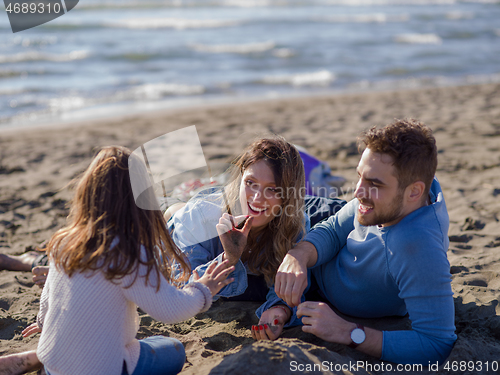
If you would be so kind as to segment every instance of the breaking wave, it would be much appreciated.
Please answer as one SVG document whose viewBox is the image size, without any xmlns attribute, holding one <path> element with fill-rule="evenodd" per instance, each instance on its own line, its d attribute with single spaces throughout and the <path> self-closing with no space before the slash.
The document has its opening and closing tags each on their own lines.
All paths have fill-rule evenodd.
<svg viewBox="0 0 500 375">
<path fill-rule="evenodd" d="M 328 86 L 335 79 L 335 75 L 329 71 L 325 70 L 315 72 L 294 74 L 288 75 L 281 75 L 267 76 L 262 79 L 261 83 L 274 85 L 279 84 L 286 84 L 294 86 Z"/>
</svg>

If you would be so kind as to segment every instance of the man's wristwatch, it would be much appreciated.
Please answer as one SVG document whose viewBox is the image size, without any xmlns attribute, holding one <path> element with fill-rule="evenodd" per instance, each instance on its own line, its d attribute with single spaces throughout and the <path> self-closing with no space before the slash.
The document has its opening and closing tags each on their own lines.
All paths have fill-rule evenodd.
<svg viewBox="0 0 500 375">
<path fill-rule="evenodd" d="M 366 332 L 365 334 L 364 328 L 361 324 L 357 324 L 357 327 L 352 330 L 350 334 L 351 339 L 351 343 L 348 346 L 354 349 L 365 341 L 366 337 Z"/>
</svg>

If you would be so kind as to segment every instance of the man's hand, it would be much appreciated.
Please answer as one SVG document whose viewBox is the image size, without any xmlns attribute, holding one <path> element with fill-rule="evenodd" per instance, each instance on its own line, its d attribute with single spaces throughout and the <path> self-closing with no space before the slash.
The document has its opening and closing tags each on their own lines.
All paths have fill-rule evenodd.
<svg viewBox="0 0 500 375">
<path fill-rule="evenodd" d="M 243 216 L 234 217 L 225 212 L 216 226 L 224 251 L 223 259 L 228 260 L 230 266 L 237 264 L 245 248 L 249 232 L 252 226 L 253 217 Z M 245 219 L 246 220 L 242 228 L 238 229 Z"/>
<path fill-rule="evenodd" d="M 350 334 L 353 329 L 356 328 L 356 324 L 347 321 L 341 318 L 325 303 L 319 302 L 306 301 L 299 305 L 297 311 L 297 317 L 301 317 L 304 325 L 301 329 L 305 332 L 311 333 L 326 341 L 349 345 L 351 342 Z"/>
<path fill-rule="evenodd" d="M 267 310 L 263 312 L 259 321 L 259 324 L 252 326 L 251 330 L 252 336 L 255 340 L 276 340 L 282 333 L 284 324 L 290 319 L 292 313 L 288 307 L 284 305 L 277 305 L 279 306 L 274 306 Z"/>
<path fill-rule="evenodd" d="M 316 248 L 310 242 L 301 242 L 294 248 L 290 250 L 283 260 L 277 272 L 275 280 L 275 291 L 278 297 L 284 300 L 290 307 L 298 306 L 302 295 L 307 285 L 307 268 L 313 266 L 317 260 L 317 255 Z"/>
<path fill-rule="evenodd" d="M 307 301 L 298 306 L 297 313 L 298 318 L 302 317 L 302 321 L 304 325 L 301 329 L 305 332 L 311 333 L 324 340 L 329 342 L 333 342 L 348 345 L 352 342 L 351 337 L 351 332 L 358 325 L 347 321 L 338 316 L 326 303 Z M 357 347 L 356 349 L 380 359 L 382 354 L 383 332 L 371 328 L 365 327 L 366 338 L 364 342 Z"/>
</svg>

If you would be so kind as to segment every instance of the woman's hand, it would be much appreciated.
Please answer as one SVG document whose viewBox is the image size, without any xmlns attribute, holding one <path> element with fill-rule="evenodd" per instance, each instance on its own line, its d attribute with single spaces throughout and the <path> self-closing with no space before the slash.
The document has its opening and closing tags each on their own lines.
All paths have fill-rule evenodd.
<svg viewBox="0 0 500 375">
<path fill-rule="evenodd" d="M 241 216 L 234 217 L 225 212 L 216 226 L 216 228 L 224 250 L 224 260 L 228 260 L 230 265 L 236 265 L 240 258 L 245 248 L 249 232 L 252 226 L 253 217 L 243 215 Z M 239 230 L 238 228 L 243 222 L 244 224 Z"/>
<path fill-rule="evenodd" d="M 42 332 L 37 323 L 33 323 L 22 331 L 22 335 L 23 337 L 27 337 L 33 334 L 37 333 Z"/>
<path fill-rule="evenodd" d="M 227 260 L 218 265 L 216 261 L 209 265 L 205 273 L 201 278 L 196 270 L 193 271 L 194 281 L 199 282 L 203 284 L 209 288 L 213 297 L 225 286 L 234 281 L 234 278 L 227 279 L 228 275 L 236 268 L 233 266 L 229 266 L 229 262 Z"/>
<path fill-rule="evenodd" d="M 37 266 L 32 269 L 33 278 L 33 282 L 40 288 L 43 288 L 47 278 L 49 270 L 49 266 Z"/>
<path fill-rule="evenodd" d="M 263 312 L 259 321 L 259 324 L 252 326 L 251 330 L 252 336 L 255 340 L 276 340 L 282 333 L 284 324 L 290 319 L 292 313 L 288 307 L 284 305 L 277 305 Z"/>
</svg>

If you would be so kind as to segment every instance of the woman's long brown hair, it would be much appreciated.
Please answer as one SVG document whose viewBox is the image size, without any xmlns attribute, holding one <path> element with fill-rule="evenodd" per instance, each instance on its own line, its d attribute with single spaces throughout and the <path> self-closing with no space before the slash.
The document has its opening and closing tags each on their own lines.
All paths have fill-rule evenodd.
<svg viewBox="0 0 500 375">
<path fill-rule="evenodd" d="M 75 272 L 94 271 L 101 270 L 108 280 L 119 279 L 130 274 L 136 274 L 131 285 L 136 281 L 138 275 L 137 271 L 140 264 L 147 266 L 145 282 L 149 282 L 151 272 L 155 273 L 157 290 L 160 286 L 159 279 L 160 272 L 170 282 L 177 284 L 188 279 L 190 270 L 182 253 L 172 241 L 159 210 L 144 210 L 136 205 L 131 185 L 128 160 L 132 152 L 125 147 L 109 146 L 101 150 L 77 182 L 75 195 L 72 201 L 67 225 L 54 234 L 47 247 L 51 261 L 71 277 Z M 172 266 L 176 262 L 182 269 L 177 278 L 172 278 Z"/>
<path fill-rule="evenodd" d="M 273 172 L 276 184 L 282 193 L 281 214 L 277 216 L 255 237 L 250 233 L 247 245 L 251 250 L 247 264 L 251 272 L 257 274 L 263 274 L 268 285 L 272 285 L 277 271 L 286 254 L 296 243 L 300 235 L 305 236 L 304 200 L 305 190 L 305 175 L 303 163 L 298 150 L 281 136 L 258 139 L 248 146 L 233 164 L 232 177 L 226 189 L 229 210 L 237 214 L 241 209 L 233 209 L 239 206 L 239 191 L 241 183 L 241 178 L 245 170 L 251 165 L 261 160 L 265 162 Z"/>
</svg>

